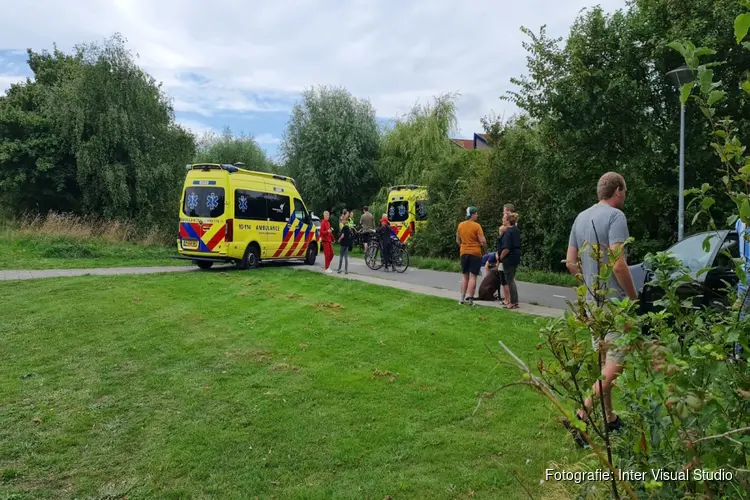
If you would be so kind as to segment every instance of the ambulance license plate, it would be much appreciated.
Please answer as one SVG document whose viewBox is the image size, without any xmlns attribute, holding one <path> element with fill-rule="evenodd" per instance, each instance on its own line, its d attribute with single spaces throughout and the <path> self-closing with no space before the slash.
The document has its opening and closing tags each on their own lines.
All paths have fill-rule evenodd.
<svg viewBox="0 0 750 500">
<path fill-rule="evenodd" d="M 198 241 L 193 239 L 183 239 L 182 242 L 183 248 L 190 250 L 198 249 Z"/>
</svg>

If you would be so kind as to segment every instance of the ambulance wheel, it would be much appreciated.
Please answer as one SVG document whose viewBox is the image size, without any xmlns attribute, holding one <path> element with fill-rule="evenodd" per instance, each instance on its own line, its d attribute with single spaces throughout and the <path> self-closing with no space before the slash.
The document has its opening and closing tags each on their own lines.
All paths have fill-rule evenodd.
<svg viewBox="0 0 750 500">
<path fill-rule="evenodd" d="M 251 244 L 248 247 L 240 264 L 241 269 L 254 269 L 258 267 L 260 260 L 259 251 L 257 246 Z"/>
<path fill-rule="evenodd" d="M 309 245 L 306 254 L 305 260 L 305 264 L 310 265 L 314 265 L 316 260 L 317 255 L 316 246 L 318 245 Z"/>
<path fill-rule="evenodd" d="M 213 261 L 195 261 L 197 266 L 202 270 L 206 270 L 210 269 L 213 265 Z"/>
</svg>

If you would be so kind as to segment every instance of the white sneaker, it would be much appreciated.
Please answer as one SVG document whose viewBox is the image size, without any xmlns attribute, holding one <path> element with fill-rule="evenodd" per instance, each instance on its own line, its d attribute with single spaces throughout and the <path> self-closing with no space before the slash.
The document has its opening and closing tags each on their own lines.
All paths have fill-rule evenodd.
<svg viewBox="0 0 750 500">
<path fill-rule="evenodd" d="M 326 273 L 330 274 L 333 273 L 332 269 L 330 268 L 328 269 L 326 269 L 325 272 Z"/>
</svg>

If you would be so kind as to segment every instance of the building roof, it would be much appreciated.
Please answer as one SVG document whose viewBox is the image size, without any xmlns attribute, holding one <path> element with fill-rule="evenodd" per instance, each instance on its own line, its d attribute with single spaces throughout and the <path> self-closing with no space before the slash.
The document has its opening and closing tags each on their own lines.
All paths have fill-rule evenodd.
<svg viewBox="0 0 750 500">
<path fill-rule="evenodd" d="M 465 149 L 474 149 L 473 139 L 451 139 L 451 141 L 455 143 L 457 145 Z"/>
<path fill-rule="evenodd" d="M 477 149 L 477 143 L 479 142 L 487 144 L 487 135 L 474 133 L 472 139 L 459 139 L 451 138 L 451 141 L 457 145 L 465 149 Z"/>
</svg>

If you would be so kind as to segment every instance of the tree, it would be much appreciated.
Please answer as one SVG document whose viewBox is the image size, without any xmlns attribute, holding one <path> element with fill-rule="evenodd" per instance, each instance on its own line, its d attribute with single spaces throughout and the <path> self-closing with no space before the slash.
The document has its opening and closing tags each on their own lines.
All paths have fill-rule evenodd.
<svg viewBox="0 0 750 500">
<path fill-rule="evenodd" d="M 750 463 L 750 372 L 748 366 L 750 315 L 746 315 L 748 277 L 745 259 L 733 259 L 729 248 L 718 248 L 727 264 L 710 263 L 696 272 L 672 255 L 663 253 L 646 256 L 652 286 L 663 291 L 658 310 L 640 314 L 636 303 L 630 300 L 609 300 L 607 285 L 619 253 L 590 242 L 586 246 L 599 260 L 600 270 L 593 282 L 577 287 L 577 299 L 563 317 L 550 320 L 540 333 L 545 354 L 531 368 L 499 341 L 510 361 L 523 372 L 521 380 L 504 386 L 527 385 L 547 398 L 594 451 L 574 468 L 586 471 L 598 466 L 613 473 L 609 481 L 584 481 L 577 496 L 600 497 L 608 488 L 613 499 L 625 494 L 630 498 L 750 498 L 750 484 L 747 474 Z M 693 222 L 706 220 L 709 233 L 702 244 L 707 251 L 723 243 L 714 230 L 738 220 L 750 226 L 750 158 L 747 154 L 741 121 L 724 113 L 742 114 L 746 95 L 750 94 L 750 80 L 745 77 L 737 86 L 744 95 L 717 79 L 717 51 L 696 45 L 682 36 L 668 46 L 680 54 L 697 79 L 681 88 L 680 102 L 693 104 L 700 110 L 706 137 L 717 159 L 716 181 L 687 191 L 690 202 L 697 207 Z M 592 383 L 601 383 L 602 354 L 592 347 L 589 336 L 602 341 L 613 332 L 621 335 L 616 347 L 625 350 L 625 363 L 617 384 L 621 406 L 618 412 L 626 423 L 615 438 L 605 424 L 605 406 L 598 401 L 582 422 L 574 417 L 574 409 L 581 408 Z M 716 301 L 709 307 L 697 307 L 684 297 L 685 285 L 699 286 L 694 277 L 710 273 L 713 266 L 732 266 L 745 290 L 741 295 L 736 288 L 727 284 L 728 301 Z M 734 21 L 733 40 L 746 51 L 750 46 L 745 40 L 750 29 L 750 12 L 741 12 Z M 645 481 L 618 475 L 617 471 L 644 471 Z M 653 476 L 653 471 L 671 471 L 673 481 Z M 718 208 L 721 199 L 730 205 L 728 219 L 723 218 L 727 210 Z M 750 10 L 750 1 L 740 0 L 743 10 Z M 738 235 L 750 244 L 749 234 Z M 581 279 L 581 264 L 579 259 L 577 276 Z"/>
<path fill-rule="evenodd" d="M 546 157 L 543 151 L 538 128 L 527 116 L 518 116 L 505 122 L 495 117 L 483 118 L 483 124 L 488 135 L 488 141 L 491 147 L 486 159 L 486 166 L 480 169 L 472 180 L 470 190 L 475 195 L 474 203 L 481 207 L 481 223 L 486 226 L 485 231 L 490 248 L 494 250 L 497 227 L 501 225 L 504 204 L 512 203 L 521 214 L 520 224 L 522 248 L 527 249 L 523 253 L 524 265 L 531 267 L 548 268 L 549 264 L 544 260 L 544 256 L 556 254 L 557 249 L 553 247 L 554 243 L 543 234 L 539 223 L 549 212 L 550 201 L 543 188 L 549 181 L 543 177 L 544 169 L 542 165 Z"/>
<path fill-rule="evenodd" d="M 426 105 L 416 103 L 409 113 L 398 119 L 383 135 L 378 163 L 378 172 L 381 188 L 371 204 L 378 212 L 385 207 L 388 188 L 396 184 L 418 184 L 427 186 L 429 201 L 429 218 L 425 227 L 418 230 L 411 244 L 413 252 L 428 256 L 455 256 L 455 233 L 457 224 L 462 220 L 466 206 L 471 203 L 470 182 L 482 164 L 483 156 L 480 151 L 468 151 L 456 146 L 449 138 L 449 134 L 457 129 L 456 100 L 459 94 L 447 93 L 436 96 Z"/>
<path fill-rule="evenodd" d="M 449 134 L 457 128 L 456 105 L 457 94 L 443 94 L 434 98 L 432 103 L 425 105 L 415 104 L 408 114 L 396 121 L 395 125 L 384 133 L 381 143 L 380 156 L 378 162 L 378 173 L 381 185 L 424 183 L 431 169 L 438 163 L 455 152 L 457 147 L 448 140 Z"/>
<path fill-rule="evenodd" d="M 29 65 L 35 76 L 35 81 L 13 84 L 5 96 L 0 96 L 0 207 L 6 217 L 28 212 L 46 212 L 53 210 L 78 212 L 81 208 L 81 191 L 76 180 L 76 167 L 74 155 L 63 147 L 60 137 L 55 132 L 55 123 L 46 103 L 53 98 L 53 90 L 80 67 L 79 57 L 66 55 L 56 50 L 51 54 L 45 53 L 37 54 L 29 50 Z"/>
<path fill-rule="evenodd" d="M 174 206 L 164 203 L 165 199 L 175 200 L 180 190 L 184 164 L 192 159 L 195 147 L 193 137 L 175 123 L 171 104 L 154 79 L 138 67 L 124 44 L 124 39 L 116 35 L 101 45 L 91 44 L 78 47 L 77 52 L 83 63 L 78 71 L 60 87 L 53 102 L 49 102 L 59 133 L 76 158 L 78 183 L 82 188 L 84 208 L 87 212 L 114 218 L 148 218 L 150 223 L 174 217 Z"/>
<path fill-rule="evenodd" d="M 375 168 L 379 144 L 379 131 L 374 110 L 369 101 L 355 98 L 343 88 L 317 87 L 305 91 L 301 99 L 293 108 L 281 147 L 281 153 L 286 163 L 288 174 L 295 178 L 302 193 L 309 204 L 317 212 L 344 206 L 351 208 L 360 206 L 371 198 L 379 186 Z"/>
<path fill-rule="evenodd" d="M 192 160 L 195 150 L 194 137 L 175 123 L 171 103 L 155 80 L 137 66 L 122 37 L 116 35 L 103 43 L 78 46 L 72 56 L 55 50 L 53 54 L 29 52 L 29 64 L 36 80 L 13 86 L 6 97 L 0 100 L 0 126 L 4 132 L 0 136 L 0 194 L 16 214 L 24 210 L 71 210 L 79 214 L 136 220 L 143 224 L 172 224 L 185 164 Z"/>
<path fill-rule="evenodd" d="M 541 156 L 518 168 L 529 173 L 533 169 L 539 182 L 536 207 L 519 205 L 523 213 L 524 228 L 544 237 L 535 265 L 562 268 L 569 228 L 576 213 L 596 201 L 594 185 L 599 176 L 610 169 L 621 172 L 628 182 L 629 194 L 626 207 L 635 241 L 630 254 L 631 259 L 641 259 L 646 253 L 666 248 L 675 240 L 677 223 L 677 179 L 679 123 L 678 93 L 664 74 L 682 63 L 665 45 L 675 37 L 685 37 L 716 47 L 719 57 L 737 63 L 721 67 L 716 73 L 732 88 L 736 88 L 742 73 L 750 68 L 748 60 L 737 55 L 738 48 L 733 45 L 731 30 L 726 29 L 738 10 L 733 0 L 697 0 L 686 7 L 667 0 L 635 0 L 626 10 L 607 15 L 599 7 L 583 13 L 572 26 L 566 44 L 548 37 L 543 29 L 536 35 L 527 30 L 528 75 L 513 80 L 519 89 L 506 96 L 528 114 L 538 134 Z M 697 107 L 689 104 L 687 108 L 686 163 L 686 184 L 695 185 L 712 180 L 718 163 L 711 151 Z M 735 105 L 726 110 L 748 131 L 748 112 Z"/>
<path fill-rule="evenodd" d="M 199 138 L 195 162 L 220 163 L 233 164 L 237 162 L 245 163 L 243 168 L 251 170 L 278 173 L 272 166 L 265 153 L 256 142 L 252 136 L 248 136 L 243 133 L 239 135 L 234 135 L 229 127 L 225 127 L 220 136 L 212 131 L 206 132 Z"/>
</svg>

